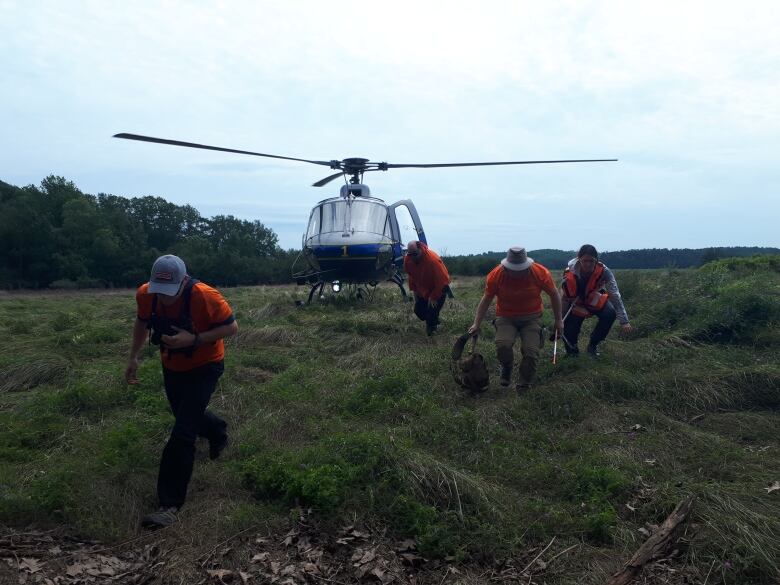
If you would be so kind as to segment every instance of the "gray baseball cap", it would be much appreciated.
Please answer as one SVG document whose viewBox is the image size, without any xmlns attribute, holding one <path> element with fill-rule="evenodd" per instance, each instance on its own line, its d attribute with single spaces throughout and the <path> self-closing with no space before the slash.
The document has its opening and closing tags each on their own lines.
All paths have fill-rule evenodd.
<svg viewBox="0 0 780 585">
<path fill-rule="evenodd" d="M 150 293 L 157 293 L 170 296 L 175 296 L 178 292 L 182 282 L 186 276 L 186 266 L 182 259 L 174 255 L 163 255 L 156 260 L 152 267 L 148 291 Z"/>
</svg>

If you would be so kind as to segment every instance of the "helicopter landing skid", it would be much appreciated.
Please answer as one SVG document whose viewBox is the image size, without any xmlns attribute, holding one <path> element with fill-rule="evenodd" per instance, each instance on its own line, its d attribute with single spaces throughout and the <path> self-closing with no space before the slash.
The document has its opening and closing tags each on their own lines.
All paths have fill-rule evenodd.
<svg viewBox="0 0 780 585">
<path fill-rule="evenodd" d="M 404 302 L 410 299 L 407 294 L 404 285 L 404 278 L 402 274 L 396 271 L 389 280 L 395 283 L 400 289 Z"/>
<path fill-rule="evenodd" d="M 310 304 L 315 293 L 318 290 L 321 295 L 325 282 L 323 281 L 319 281 L 311 287 L 309 295 L 308 294 L 307 304 Z"/>
<path fill-rule="evenodd" d="M 371 302 L 373 300 L 377 285 L 377 283 L 366 283 L 364 284 L 351 284 L 349 287 L 349 295 L 359 300 Z"/>
</svg>

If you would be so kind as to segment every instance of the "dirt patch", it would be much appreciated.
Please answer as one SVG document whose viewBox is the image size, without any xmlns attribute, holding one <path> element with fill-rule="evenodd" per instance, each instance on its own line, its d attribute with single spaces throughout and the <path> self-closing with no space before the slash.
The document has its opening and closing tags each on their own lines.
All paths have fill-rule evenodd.
<svg viewBox="0 0 780 585">
<path fill-rule="evenodd" d="M 321 529 L 308 511 L 298 510 L 298 519 L 286 533 L 263 533 L 256 526 L 238 533 L 204 552 L 187 546 L 192 543 L 174 527 L 154 532 L 146 532 L 131 540 L 108 546 L 92 541 L 79 541 L 62 530 L 50 531 L 6 532 L 0 538 L 0 583 L 66 585 L 105 583 L 136 585 L 179 583 L 226 584 L 277 583 L 281 585 L 301 585 L 309 583 L 363 584 L 388 585 L 392 584 L 437 585 L 444 582 L 463 583 L 553 583 L 592 582 L 583 578 L 583 555 L 590 554 L 580 542 L 562 543 L 554 538 L 545 545 L 530 546 L 512 558 L 487 562 L 425 559 L 417 550 L 415 540 L 396 541 L 386 537 L 385 530 L 346 526 L 334 531 Z M 647 567 L 643 583 L 690 583 L 692 567 L 682 565 L 679 559 L 665 558 Z M 573 571 L 580 576 L 572 581 Z"/>
</svg>

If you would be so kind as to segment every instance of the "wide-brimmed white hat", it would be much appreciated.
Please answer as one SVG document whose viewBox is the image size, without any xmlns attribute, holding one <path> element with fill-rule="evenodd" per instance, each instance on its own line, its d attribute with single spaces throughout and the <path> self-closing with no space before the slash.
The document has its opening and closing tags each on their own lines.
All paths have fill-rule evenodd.
<svg viewBox="0 0 780 585">
<path fill-rule="evenodd" d="M 519 271 L 527 269 L 534 263 L 533 259 L 527 256 L 527 253 L 524 247 L 512 247 L 508 250 L 506 258 L 501 260 L 500 264 L 506 268 L 506 269 L 514 271 Z"/>
</svg>

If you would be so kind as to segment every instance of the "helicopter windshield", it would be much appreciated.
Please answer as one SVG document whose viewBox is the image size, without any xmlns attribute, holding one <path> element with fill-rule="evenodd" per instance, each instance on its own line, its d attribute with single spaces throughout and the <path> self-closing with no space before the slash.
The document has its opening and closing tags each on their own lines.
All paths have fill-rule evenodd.
<svg viewBox="0 0 780 585">
<path fill-rule="evenodd" d="M 360 232 L 384 235 L 387 231 L 387 209 L 383 204 L 370 201 L 354 200 L 349 203 L 343 200 L 322 203 L 312 211 L 307 233 L 307 239 L 320 235 L 334 232 L 349 233 Z"/>
<path fill-rule="evenodd" d="M 351 213 L 351 227 L 356 231 L 360 231 L 378 234 L 384 234 L 387 221 L 387 210 L 384 205 L 368 201 L 355 200 L 352 204 Z"/>
</svg>

